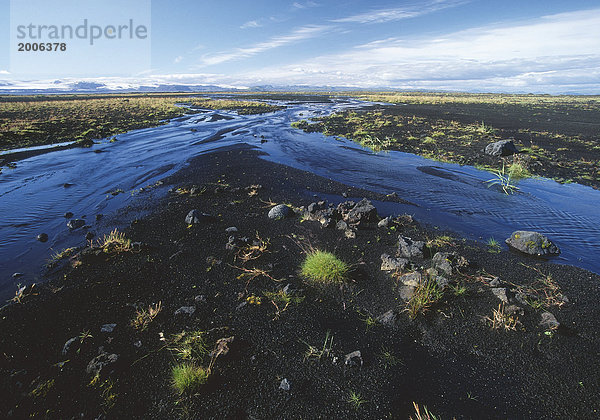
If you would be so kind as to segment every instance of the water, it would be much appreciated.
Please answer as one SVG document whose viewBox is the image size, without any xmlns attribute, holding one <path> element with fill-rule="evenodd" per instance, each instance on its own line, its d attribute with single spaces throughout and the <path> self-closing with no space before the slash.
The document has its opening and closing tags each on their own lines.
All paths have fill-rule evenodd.
<svg viewBox="0 0 600 420">
<path fill-rule="evenodd" d="M 111 215 L 135 200 L 150 200 L 165 192 L 159 188 L 140 193 L 139 188 L 151 185 L 182 168 L 191 157 L 244 143 L 266 152 L 265 159 L 312 172 L 346 184 L 383 193 L 396 192 L 402 198 L 415 204 L 376 203 L 381 214 L 411 213 L 420 221 L 454 231 L 467 237 L 483 240 L 493 237 L 501 242 L 515 230 L 535 230 L 548 235 L 563 251 L 557 262 L 572 264 L 600 273 L 600 262 L 594 258 L 600 252 L 600 191 L 574 184 L 564 185 L 545 179 L 530 179 L 519 182 L 520 192 L 509 196 L 486 183 L 493 175 L 473 168 L 436 162 L 402 152 L 372 153 L 347 140 L 324 136 L 318 133 L 305 133 L 290 127 L 290 122 L 362 105 L 359 101 L 339 99 L 330 103 L 294 102 L 285 110 L 263 115 L 239 116 L 234 113 L 212 111 L 176 119 L 164 126 L 140 130 L 117 136 L 118 142 L 105 141 L 88 149 L 71 149 L 43 154 L 18 162 L 16 170 L 4 168 L 0 178 L 0 299 L 13 294 L 17 284 L 39 281 L 40 268 L 53 253 L 70 246 L 79 246 L 85 243 L 83 230 L 68 231 L 63 213 L 70 211 L 78 218 L 84 217 L 93 232 L 102 233 L 113 226 L 107 221 L 95 222 L 95 214 Z M 47 243 L 40 243 L 34 238 L 43 231 L 51 237 Z M 24 273 L 20 279 L 11 277 L 14 272 Z M 125 192 L 112 195 L 117 189 Z"/>
</svg>

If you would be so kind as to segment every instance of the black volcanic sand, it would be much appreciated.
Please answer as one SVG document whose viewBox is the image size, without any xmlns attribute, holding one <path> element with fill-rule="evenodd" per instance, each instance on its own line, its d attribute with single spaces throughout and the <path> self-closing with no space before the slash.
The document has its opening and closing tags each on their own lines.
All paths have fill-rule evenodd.
<svg viewBox="0 0 600 420">
<path fill-rule="evenodd" d="M 126 230 L 127 237 L 143 243 L 139 251 L 86 259 L 76 257 L 51 270 L 49 283 L 38 287 L 37 293 L 1 310 L 0 417 L 97 418 L 361 418 L 409 418 L 414 401 L 442 418 L 598 418 L 600 358 L 600 276 L 578 268 L 547 263 L 506 252 L 491 254 L 485 246 L 456 238 L 437 249 L 455 251 L 472 263 L 453 279 L 467 290 L 459 297 L 450 290 L 426 313 L 411 320 L 403 309 L 394 277 L 380 270 L 380 254 L 396 252 L 398 233 L 417 239 L 435 239 L 441 232 L 414 222 L 394 230 L 375 227 L 358 231 L 355 239 L 346 239 L 341 231 L 321 228 L 320 223 L 295 218 L 268 220 L 269 201 L 300 206 L 316 201 L 306 190 L 382 200 L 387 198 L 260 159 L 255 151 L 237 148 L 193 159 L 190 166 L 167 180 L 174 188 L 199 186 L 200 195 L 170 193 L 163 201 L 140 204 L 156 210 Z M 518 331 L 493 330 L 484 320 L 500 302 L 492 293 L 483 270 L 505 283 L 524 285 L 533 282 L 540 275 L 520 262 L 553 276 L 570 303 L 549 309 L 562 324 L 558 331 L 546 332 L 539 324 L 542 310 L 525 306 Z M 208 382 L 193 396 L 178 396 L 170 384 L 170 370 L 178 361 L 167 342 L 175 333 L 197 330 L 206 331 L 211 348 L 218 338 L 235 337 L 228 354 L 218 358 Z M 308 246 L 331 251 L 354 266 L 347 287 L 315 288 L 302 280 L 298 271 Z M 259 237 L 270 240 L 267 254 L 245 264 L 225 248 L 230 225 L 239 228 L 238 236 Z M 288 285 L 306 298 L 276 316 L 275 307 L 262 294 Z M 85 367 L 101 348 L 119 358 L 95 383 Z M 136 309 L 160 302 L 163 309 L 145 331 L 136 331 L 131 325 Z M 333 338 L 332 355 L 305 361 L 306 343 L 321 349 L 328 330 Z M 191 208 L 214 215 L 216 220 L 189 228 L 183 220 Z M 376 317 L 391 309 L 398 311 L 396 324 L 367 326 L 367 316 Z M 60 353 L 66 341 L 88 330 L 90 336 L 67 357 Z M 243 272 L 238 267 L 265 269 L 278 283 L 262 275 L 248 282 L 237 277 Z M 361 367 L 344 365 L 344 355 L 360 349 L 364 363 Z M 365 402 L 357 407 L 348 402 L 351 391 L 359 394 Z M 196 306 L 193 315 L 173 315 L 181 306 Z M 242 304 L 248 296 L 262 296 L 262 304 Z M 118 324 L 112 333 L 100 332 L 102 324 Z M 384 363 L 383 350 L 395 355 L 394 363 Z M 283 377 L 290 381 L 290 391 L 278 389 Z M 245 188 L 253 184 L 263 185 L 255 194 Z M 418 259 L 413 262 L 428 267 L 431 261 Z"/>
</svg>

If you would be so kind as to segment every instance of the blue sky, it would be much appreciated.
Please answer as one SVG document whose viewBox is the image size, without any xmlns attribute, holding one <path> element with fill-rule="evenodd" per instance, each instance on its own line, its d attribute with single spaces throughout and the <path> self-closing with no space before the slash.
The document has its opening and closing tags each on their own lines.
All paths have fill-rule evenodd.
<svg viewBox="0 0 600 420">
<path fill-rule="evenodd" d="M 600 93 L 600 3 L 596 1 L 532 0 L 528 1 L 450 0 L 363 1 L 351 0 L 326 1 L 322 0 L 234 0 L 208 1 L 152 0 L 151 17 L 151 64 L 149 68 L 133 73 L 115 71 L 94 73 L 74 65 L 62 70 L 24 76 L 11 70 L 8 48 L 10 27 L 8 0 L 0 0 L 0 38 L 7 47 L 0 50 L 0 79 L 21 86 L 42 86 L 50 80 L 61 79 L 67 82 L 83 78 L 117 86 L 166 83 L 189 84 L 219 84 L 225 86 L 282 85 L 305 85 L 505 92 Z"/>
</svg>

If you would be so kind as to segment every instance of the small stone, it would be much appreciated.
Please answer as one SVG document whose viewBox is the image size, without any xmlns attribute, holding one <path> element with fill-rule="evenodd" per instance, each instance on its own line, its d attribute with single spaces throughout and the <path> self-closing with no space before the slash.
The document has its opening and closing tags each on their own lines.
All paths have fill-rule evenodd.
<svg viewBox="0 0 600 420">
<path fill-rule="evenodd" d="M 392 217 L 390 216 L 388 216 L 378 222 L 378 227 L 383 228 L 387 228 L 390 224 L 392 221 Z"/>
<path fill-rule="evenodd" d="M 410 273 L 400 276 L 398 280 L 401 283 L 405 286 L 416 287 L 421 283 L 422 277 L 421 273 L 417 271 Z"/>
<path fill-rule="evenodd" d="M 283 219 L 289 216 L 291 212 L 291 211 L 290 207 L 284 204 L 279 204 L 270 209 L 268 213 L 268 218 L 271 219 L 278 220 Z"/>
<path fill-rule="evenodd" d="M 24 276 L 24 274 L 20 272 L 16 272 L 12 274 L 12 278 L 19 278 L 23 276 Z"/>
<path fill-rule="evenodd" d="M 355 239 L 356 237 L 356 232 L 350 229 L 346 229 L 344 233 L 346 238 L 351 239 Z"/>
<path fill-rule="evenodd" d="M 349 195 L 345 192 L 343 192 L 342 195 L 342 197 L 347 198 L 348 196 Z"/>
<path fill-rule="evenodd" d="M 103 218 L 103 214 L 97 214 L 95 217 L 96 221 L 98 221 L 102 219 Z"/>
<path fill-rule="evenodd" d="M 539 324 L 541 327 L 546 329 L 547 330 L 553 330 L 557 329 L 560 325 L 555 316 L 551 313 L 547 311 L 546 311 L 541 314 L 541 320 Z"/>
<path fill-rule="evenodd" d="M 106 324 L 102 325 L 101 330 L 102 333 L 112 333 L 117 325 L 118 324 L 111 323 L 113 324 Z"/>
<path fill-rule="evenodd" d="M 65 342 L 65 343 L 62 350 L 62 355 L 64 356 L 68 355 L 71 350 L 71 346 L 80 338 L 78 337 L 73 337 Z"/>
<path fill-rule="evenodd" d="M 450 283 L 450 280 L 445 277 L 441 276 L 437 276 L 436 275 L 435 280 L 439 288 L 442 289 L 446 288 Z"/>
<path fill-rule="evenodd" d="M 509 299 L 507 293 L 508 292 L 506 288 L 492 288 L 491 290 L 494 295 L 503 302 L 505 303 L 509 303 Z"/>
<path fill-rule="evenodd" d="M 68 219 L 72 218 L 73 217 L 73 213 L 71 212 L 66 212 L 65 214 L 64 212 L 64 217 Z"/>
<path fill-rule="evenodd" d="M 389 310 L 376 318 L 377 321 L 383 325 L 387 326 L 391 326 L 395 325 L 397 317 L 397 316 L 394 310 Z"/>
<path fill-rule="evenodd" d="M 202 304 L 207 302 L 207 300 L 205 296 L 203 295 L 196 295 L 194 299 L 195 302 L 198 303 Z"/>
<path fill-rule="evenodd" d="M 137 348 L 141 348 L 142 346 L 142 342 L 139 340 L 137 340 L 133 345 Z"/>
<path fill-rule="evenodd" d="M 425 244 L 423 241 L 413 241 L 411 238 L 400 235 L 399 238 L 399 254 L 407 258 L 418 257 L 423 257 L 423 251 Z"/>
<path fill-rule="evenodd" d="M 103 370 L 109 366 L 117 362 L 118 358 L 118 354 L 110 354 L 103 352 L 97 356 L 90 361 L 86 369 L 86 372 L 94 376 L 100 376 Z"/>
<path fill-rule="evenodd" d="M 196 307 L 194 306 L 183 306 L 181 307 L 175 311 L 174 315 L 182 315 L 180 314 L 187 315 L 191 315 L 196 311 Z"/>
<path fill-rule="evenodd" d="M 280 382 L 279 389 L 283 390 L 284 391 L 290 391 L 291 387 L 291 385 L 289 381 L 285 378 Z"/>
<path fill-rule="evenodd" d="M 67 222 L 67 227 L 72 230 L 79 228 L 85 225 L 85 221 L 81 219 L 72 219 Z"/>
<path fill-rule="evenodd" d="M 48 235 L 46 233 L 42 233 L 38 235 L 37 235 L 36 239 L 41 242 L 43 243 L 48 241 Z"/>
<path fill-rule="evenodd" d="M 499 277 L 495 277 L 489 282 L 489 286 L 492 287 L 499 287 L 501 285 L 501 281 L 500 281 Z"/>
<path fill-rule="evenodd" d="M 203 222 L 207 222 L 213 219 L 209 214 L 203 213 L 195 209 L 190 211 L 187 215 L 185 219 L 185 223 L 189 225 L 203 223 Z"/>
<path fill-rule="evenodd" d="M 345 220 L 350 224 L 365 222 L 374 222 L 378 220 L 377 210 L 371 203 L 370 201 L 364 198 L 359 202 L 346 214 Z"/>
<path fill-rule="evenodd" d="M 341 220 L 337 222 L 336 227 L 339 230 L 346 230 L 348 229 L 348 225 L 345 221 Z"/>
<path fill-rule="evenodd" d="M 238 232 L 238 228 L 234 226 L 230 227 L 229 227 L 225 229 L 225 232 L 230 233 Z"/>
<path fill-rule="evenodd" d="M 95 233 L 94 232 L 88 231 L 85 236 L 86 241 L 87 240 L 90 240 L 94 238 L 95 237 Z"/>
<path fill-rule="evenodd" d="M 357 350 L 352 352 L 345 355 L 344 360 L 344 364 L 347 366 L 353 366 L 362 367 L 363 363 L 362 355 L 361 354 L 360 350 Z"/>
<path fill-rule="evenodd" d="M 432 267 L 438 269 L 436 270 L 441 271 L 448 275 L 452 275 L 453 271 L 457 268 L 467 267 L 468 261 L 463 257 L 460 256 L 453 252 L 450 253 L 446 252 L 438 252 L 433 256 L 432 261 Z"/>
<path fill-rule="evenodd" d="M 382 263 L 380 269 L 383 271 L 390 271 L 403 270 L 409 262 L 407 259 L 401 258 L 393 258 L 384 252 L 381 256 Z"/>
</svg>

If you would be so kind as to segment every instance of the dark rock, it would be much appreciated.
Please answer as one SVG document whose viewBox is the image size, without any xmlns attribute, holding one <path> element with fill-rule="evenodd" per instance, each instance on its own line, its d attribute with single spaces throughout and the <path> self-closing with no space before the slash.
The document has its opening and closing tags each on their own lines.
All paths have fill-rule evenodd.
<svg viewBox="0 0 600 420">
<path fill-rule="evenodd" d="M 465 267 L 468 265 L 468 261 L 463 257 L 460 256 L 453 252 L 450 253 L 446 252 L 438 252 L 433 256 L 432 263 L 432 267 L 439 271 L 443 272 L 448 275 L 452 275 L 455 270 L 459 268 Z"/>
<path fill-rule="evenodd" d="M 98 221 L 102 219 L 103 218 L 103 214 L 97 214 L 95 217 L 96 221 Z"/>
<path fill-rule="evenodd" d="M 194 306 L 183 306 L 181 307 L 175 311 L 174 315 L 191 315 L 196 311 L 196 307 Z"/>
<path fill-rule="evenodd" d="M 43 242 L 43 243 L 48 241 L 48 235 L 46 233 L 42 233 L 38 235 L 37 235 L 36 239 L 41 242 Z"/>
<path fill-rule="evenodd" d="M 268 213 L 268 218 L 271 219 L 278 220 L 283 219 L 291 215 L 292 211 L 291 211 L 290 207 L 284 204 L 279 204 L 270 209 Z"/>
<path fill-rule="evenodd" d="M 399 238 L 399 254 L 407 258 L 419 257 L 423 257 L 423 253 L 425 245 L 424 241 L 413 241 L 411 238 L 400 235 Z"/>
<path fill-rule="evenodd" d="M 539 324 L 542 327 L 548 330 L 551 330 L 558 329 L 560 325 L 555 316 L 551 313 L 546 311 L 541 314 L 541 320 Z"/>
<path fill-rule="evenodd" d="M 106 324 L 102 325 L 101 330 L 102 333 L 112 333 L 117 325 L 118 324 L 111 323 L 113 324 Z"/>
<path fill-rule="evenodd" d="M 118 358 L 118 354 L 110 354 L 103 352 L 90 361 L 86 369 L 86 372 L 94 376 L 100 376 L 106 368 L 112 365 L 117 362 Z"/>
<path fill-rule="evenodd" d="M 348 213 L 345 218 L 346 222 L 350 224 L 360 223 L 365 222 L 376 222 L 378 218 L 377 209 L 372 205 L 370 201 L 365 198 L 363 198 L 360 202 L 355 205 Z"/>
<path fill-rule="evenodd" d="M 94 238 L 95 237 L 95 233 L 94 232 L 88 231 L 85 236 L 86 241 L 87 240 L 90 240 Z"/>
<path fill-rule="evenodd" d="M 442 289 L 446 288 L 450 283 L 450 280 L 445 277 L 441 276 L 437 276 L 436 275 L 435 280 L 439 288 Z"/>
<path fill-rule="evenodd" d="M 380 256 L 382 261 L 381 268 L 382 271 L 390 271 L 403 270 L 409 262 L 407 259 L 401 258 L 393 258 L 385 253 Z"/>
<path fill-rule="evenodd" d="M 545 236 L 538 232 L 524 231 L 516 231 L 512 233 L 511 237 L 505 240 L 505 241 L 510 247 L 526 254 L 537 256 L 554 256 L 560 254 L 560 249 L 551 241 Z"/>
<path fill-rule="evenodd" d="M 67 227 L 72 230 L 85 226 L 85 221 L 81 219 L 72 219 L 67 222 Z"/>
<path fill-rule="evenodd" d="M 64 188 L 68 188 L 74 185 L 73 183 L 64 183 L 63 186 Z"/>
<path fill-rule="evenodd" d="M 71 212 L 66 212 L 64 215 L 65 218 L 69 219 L 73 217 L 73 213 Z"/>
<path fill-rule="evenodd" d="M 512 140 L 501 140 L 496 142 L 488 144 L 485 149 L 485 154 L 493 156 L 507 156 L 512 155 L 519 152 Z"/>
<path fill-rule="evenodd" d="M 376 320 L 383 325 L 388 326 L 394 326 L 396 322 L 397 318 L 396 312 L 394 310 L 390 310 L 377 317 Z"/>
<path fill-rule="evenodd" d="M 211 215 L 204 213 L 203 213 L 195 209 L 190 211 L 187 215 L 185 219 L 185 223 L 189 225 L 196 224 L 205 223 L 214 220 L 214 219 Z"/>
</svg>

